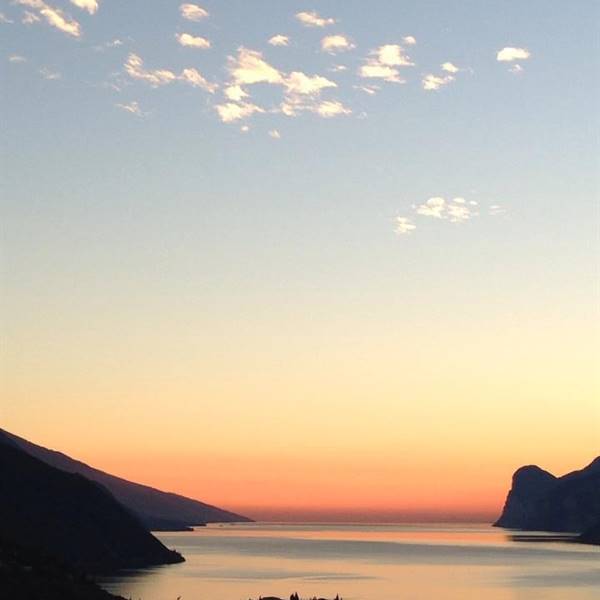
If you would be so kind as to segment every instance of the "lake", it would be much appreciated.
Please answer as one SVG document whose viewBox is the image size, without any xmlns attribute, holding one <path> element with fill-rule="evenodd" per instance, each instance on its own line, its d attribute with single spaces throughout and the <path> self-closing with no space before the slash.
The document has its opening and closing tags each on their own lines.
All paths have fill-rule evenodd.
<svg viewBox="0 0 600 600">
<path fill-rule="evenodd" d="M 250 523 L 214 525 L 197 529 L 193 532 L 156 534 L 168 547 L 178 549 L 186 558 L 186 563 L 132 572 L 99 581 L 105 589 L 135 600 L 238 600 L 271 595 L 287 598 L 296 590 L 302 598 L 315 595 L 331 598 L 338 594 L 345 600 L 461 599 L 514 600 L 597 600 L 600 592 L 600 548 L 570 543 L 542 534 L 535 534 L 536 541 L 519 541 L 506 532 L 484 524 L 431 524 L 351 525 Z"/>
</svg>

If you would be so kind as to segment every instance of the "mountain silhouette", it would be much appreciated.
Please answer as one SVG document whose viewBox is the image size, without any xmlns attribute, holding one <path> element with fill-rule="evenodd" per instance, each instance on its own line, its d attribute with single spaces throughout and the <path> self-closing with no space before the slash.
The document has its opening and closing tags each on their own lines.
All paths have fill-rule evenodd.
<svg viewBox="0 0 600 600">
<path fill-rule="evenodd" d="M 6 441 L 4 437 L 0 435 L 0 538 L 23 548 L 51 555 L 75 568 L 80 568 L 92 573 L 109 572 L 120 569 L 183 562 L 181 555 L 168 549 L 145 528 L 136 516 L 118 502 L 103 486 L 80 475 L 66 472 L 48 465 Z"/>
<path fill-rule="evenodd" d="M 518 469 L 513 476 L 511 489 L 508 494 L 503 511 L 495 526 L 515 529 L 586 533 L 581 537 L 585 540 L 598 536 L 597 527 L 600 522 L 600 457 L 583 469 L 558 477 L 536 466 L 528 466 Z"/>
<path fill-rule="evenodd" d="M 196 525 L 215 522 L 250 522 L 251 519 L 187 497 L 162 491 L 148 486 L 135 483 L 101 471 L 59 452 L 42 447 L 1 429 L 0 437 L 4 436 L 10 442 L 28 454 L 52 466 L 67 472 L 79 474 L 106 487 L 119 502 L 134 512 L 148 529 L 156 531 L 177 530 L 184 530 Z"/>
</svg>

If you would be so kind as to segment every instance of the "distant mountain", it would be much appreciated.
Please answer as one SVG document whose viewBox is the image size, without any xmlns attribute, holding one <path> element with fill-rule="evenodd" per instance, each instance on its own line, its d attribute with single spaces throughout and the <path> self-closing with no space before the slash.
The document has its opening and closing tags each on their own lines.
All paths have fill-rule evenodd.
<svg viewBox="0 0 600 600">
<path fill-rule="evenodd" d="M 145 529 L 136 516 L 118 502 L 104 487 L 77 474 L 68 473 L 42 462 L 0 438 L 0 538 L 21 547 L 53 556 L 73 567 L 96 573 L 114 571 L 120 569 L 183 562 L 181 555 L 168 549 Z"/>
<path fill-rule="evenodd" d="M 518 469 L 513 476 L 512 485 L 507 497 L 503 511 L 495 526 L 516 529 L 552 531 L 561 532 L 584 532 L 600 523 L 600 456 L 583 469 L 558 477 L 535 466 L 528 466 Z"/>
<path fill-rule="evenodd" d="M 59 452 L 39 446 L 6 431 L 0 429 L 0 437 L 5 436 L 15 445 L 27 453 L 52 466 L 71 473 L 77 473 L 106 487 L 117 500 L 136 514 L 148 529 L 158 531 L 187 529 L 191 526 L 217 522 L 251 522 L 248 518 L 184 496 L 161 491 L 151 487 L 131 482 L 96 469 Z"/>
</svg>

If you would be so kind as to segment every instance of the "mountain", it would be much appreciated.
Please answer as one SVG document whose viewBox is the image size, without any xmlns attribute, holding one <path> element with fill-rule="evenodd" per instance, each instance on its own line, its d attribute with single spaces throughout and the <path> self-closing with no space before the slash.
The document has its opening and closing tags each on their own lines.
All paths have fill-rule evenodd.
<svg viewBox="0 0 600 600">
<path fill-rule="evenodd" d="M 151 487 L 131 482 L 96 469 L 59 452 L 39 446 L 6 431 L 0 429 L 0 437 L 4 436 L 15 445 L 27 453 L 52 466 L 67 472 L 79 474 L 106 487 L 118 501 L 135 513 L 148 529 L 158 531 L 163 530 L 183 530 L 195 525 L 216 522 L 251 522 L 248 518 L 184 496 L 161 491 Z"/>
<path fill-rule="evenodd" d="M 103 590 L 82 572 L 40 551 L 21 547 L 13 542 L 0 539 L 0 598 L 12 600 L 125 600 L 124 598 L 115 596 Z"/>
<path fill-rule="evenodd" d="M 78 474 L 69 473 L 53 467 L 31 456 L 20 449 L 0 439 L 0 538 L 20 547 L 50 555 L 74 567 L 95 573 L 114 571 L 120 569 L 183 562 L 181 555 L 168 549 L 143 527 L 141 522 L 126 508 L 116 501 L 104 487 Z"/>
<path fill-rule="evenodd" d="M 585 468 L 557 477 L 535 466 L 528 466 L 518 469 L 513 476 L 511 489 L 508 494 L 503 511 L 495 526 L 516 529 L 568 532 L 584 532 L 600 523 L 600 456 Z"/>
</svg>

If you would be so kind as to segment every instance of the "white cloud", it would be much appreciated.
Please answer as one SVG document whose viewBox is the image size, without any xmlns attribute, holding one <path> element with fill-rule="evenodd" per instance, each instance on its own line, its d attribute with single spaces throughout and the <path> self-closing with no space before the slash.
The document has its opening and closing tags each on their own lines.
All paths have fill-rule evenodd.
<svg viewBox="0 0 600 600">
<path fill-rule="evenodd" d="M 209 16 L 208 11 L 201 7 L 195 4 L 189 3 L 185 3 L 180 5 L 179 9 L 182 16 L 184 18 L 191 21 L 199 21 Z"/>
<path fill-rule="evenodd" d="M 349 68 L 348 67 L 344 65 L 339 64 L 331 67 L 329 70 L 333 72 L 342 72 L 347 70 Z"/>
<path fill-rule="evenodd" d="M 304 11 L 296 14 L 296 17 L 303 25 L 311 27 L 324 27 L 330 25 L 335 24 L 335 19 L 331 18 L 324 18 L 320 16 L 314 11 L 310 11 L 306 12 Z"/>
<path fill-rule="evenodd" d="M 497 61 L 504 62 L 511 62 L 517 60 L 525 60 L 529 58 L 530 54 L 529 50 L 522 48 L 509 47 L 505 47 L 497 52 Z"/>
<path fill-rule="evenodd" d="M 43 0 L 13 0 L 16 4 L 28 7 L 38 11 L 39 15 L 35 15 L 27 10 L 23 22 L 30 23 L 38 20 L 34 17 L 43 17 L 49 25 L 56 28 L 65 33 L 74 37 L 81 37 L 81 29 L 79 23 L 70 17 L 66 15 L 59 9 L 46 4 Z"/>
<path fill-rule="evenodd" d="M 322 50 L 331 54 L 335 54 L 339 52 L 347 51 L 356 47 L 345 35 L 338 34 L 324 37 L 321 41 L 321 46 Z"/>
<path fill-rule="evenodd" d="M 4 13 L 0 12 L 0 23 L 5 24 L 10 24 L 14 23 L 14 21 L 7 17 Z"/>
<path fill-rule="evenodd" d="M 203 49 L 207 49 L 211 47 L 211 44 L 209 40 L 203 37 L 197 37 L 187 33 L 182 33 L 175 36 L 179 44 L 183 46 Z"/>
<path fill-rule="evenodd" d="M 403 39 L 403 43 L 407 45 L 414 45 L 417 43 L 415 37 L 411 36 L 405 36 Z"/>
<path fill-rule="evenodd" d="M 395 44 L 386 44 L 370 52 L 370 56 L 367 60 L 365 64 L 360 67 L 359 71 L 359 75 L 364 78 L 376 78 L 395 83 L 403 83 L 404 81 L 400 76 L 398 67 L 414 66 L 409 57 L 404 53 L 404 49 L 399 45 Z"/>
<path fill-rule="evenodd" d="M 215 92 L 218 87 L 217 84 L 211 83 L 206 80 L 199 71 L 194 68 L 185 68 L 179 77 L 179 79 L 195 87 L 203 89 L 211 94 Z"/>
<path fill-rule="evenodd" d="M 509 71 L 513 73 L 519 73 L 523 72 L 524 69 L 523 68 L 520 64 L 516 63 L 515 62 L 509 69 Z"/>
<path fill-rule="evenodd" d="M 460 69 L 452 63 L 450 62 L 446 62 L 441 65 L 442 70 L 449 73 L 453 74 L 458 73 Z"/>
<path fill-rule="evenodd" d="M 164 69 L 148 70 L 144 68 L 142 59 L 137 55 L 133 53 L 130 53 L 124 66 L 125 70 L 132 78 L 145 81 L 153 87 L 157 87 L 163 85 L 168 84 L 176 80 L 177 76 L 172 71 Z"/>
<path fill-rule="evenodd" d="M 336 88 L 337 84 L 326 78 L 318 75 L 308 76 L 302 72 L 294 71 L 287 76 L 283 81 L 283 84 L 288 94 L 312 95 L 319 94 L 322 89 L 331 87 Z"/>
<path fill-rule="evenodd" d="M 455 80 L 454 76 L 449 75 L 445 76 L 439 76 L 432 74 L 428 74 L 422 78 L 422 83 L 423 89 L 428 91 L 437 90 Z"/>
<path fill-rule="evenodd" d="M 248 97 L 249 95 L 241 86 L 237 85 L 233 85 L 225 88 L 224 93 L 226 97 L 230 100 L 237 102 L 241 101 L 244 98 Z"/>
<path fill-rule="evenodd" d="M 442 218 L 446 207 L 446 203 L 444 198 L 440 197 L 432 197 L 423 204 L 417 207 L 416 212 L 421 215 L 433 217 L 438 218 Z"/>
<path fill-rule="evenodd" d="M 338 116 L 343 116 L 351 114 L 352 111 L 348 108 L 344 106 L 341 102 L 336 100 L 332 101 L 324 101 L 319 103 L 314 111 L 320 116 L 326 118 L 330 118 Z"/>
<path fill-rule="evenodd" d="M 268 134 L 271 138 L 275 139 L 279 139 L 281 138 L 281 134 L 280 133 L 277 129 L 273 129 L 268 132 Z"/>
<path fill-rule="evenodd" d="M 53 71 L 45 67 L 44 67 L 39 70 L 40 75 L 45 79 L 48 80 L 56 80 L 61 79 L 62 76 L 59 72 Z"/>
<path fill-rule="evenodd" d="M 125 104 L 116 104 L 115 106 L 138 117 L 143 117 L 148 114 L 142 111 L 137 101 L 133 101 Z"/>
<path fill-rule="evenodd" d="M 97 12 L 98 8 L 98 0 L 70 0 L 71 3 L 81 9 L 86 10 L 89 14 L 93 14 Z"/>
<path fill-rule="evenodd" d="M 396 217 L 396 225 L 395 229 L 396 233 L 401 234 L 408 234 L 415 230 L 416 226 L 412 220 L 408 218 L 404 217 Z"/>
<path fill-rule="evenodd" d="M 9 62 L 14 63 L 23 63 L 27 61 L 27 60 L 24 56 L 18 55 L 12 54 L 14 55 L 9 55 L 8 60 Z"/>
<path fill-rule="evenodd" d="M 269 39 L 268 43 L 273 46 L 288 46 L 289 44 L 289 37 L 281 34 L 277 34 Z"/>
<path fill-rule="evenodd" d="M 251 50 L 241 47 L 239 49 L 237 58 L 229 57 L 229 70 L 234 82 L 239 85 L 245 85 L 260 83 L 268 83 L 277 84 L 282 82 L 282 76 L 280 72 L 265 61 L 260 52 Z"/>
<path fill-rule="evenodd" d="M 240 127 L 240 131 L 244 133 L 248 133 L 250 129 L 248 125 L 244 125 Z"/>
<path fill-rule="evenodd" d="M 249 117 L 255 113 L 264 113 L 265 111 L 261 108 L 251 103 L 238 103 L 229 102 L 218 105 L 215 107 L 222 122 L 228 123 Z"/>
<path fill-rule="evenodd" d="M 447 201 L 442 197 L 432 197 L 422 204 L 416 207 L 416 213 L 423 216 L 431 217 L 448 220 L 452 222 L 459 223 L 478 215 L 476 209 L 467 204 L 465 198 L 459 197 Z"/>
<path fill-rule="evenodd" d="M 362 91 L 368 94 L 369 95 L 374 95 L 380 90 L 379 86 L 354 86 L 354 89 L 357 89 Z"/>
</svg>

